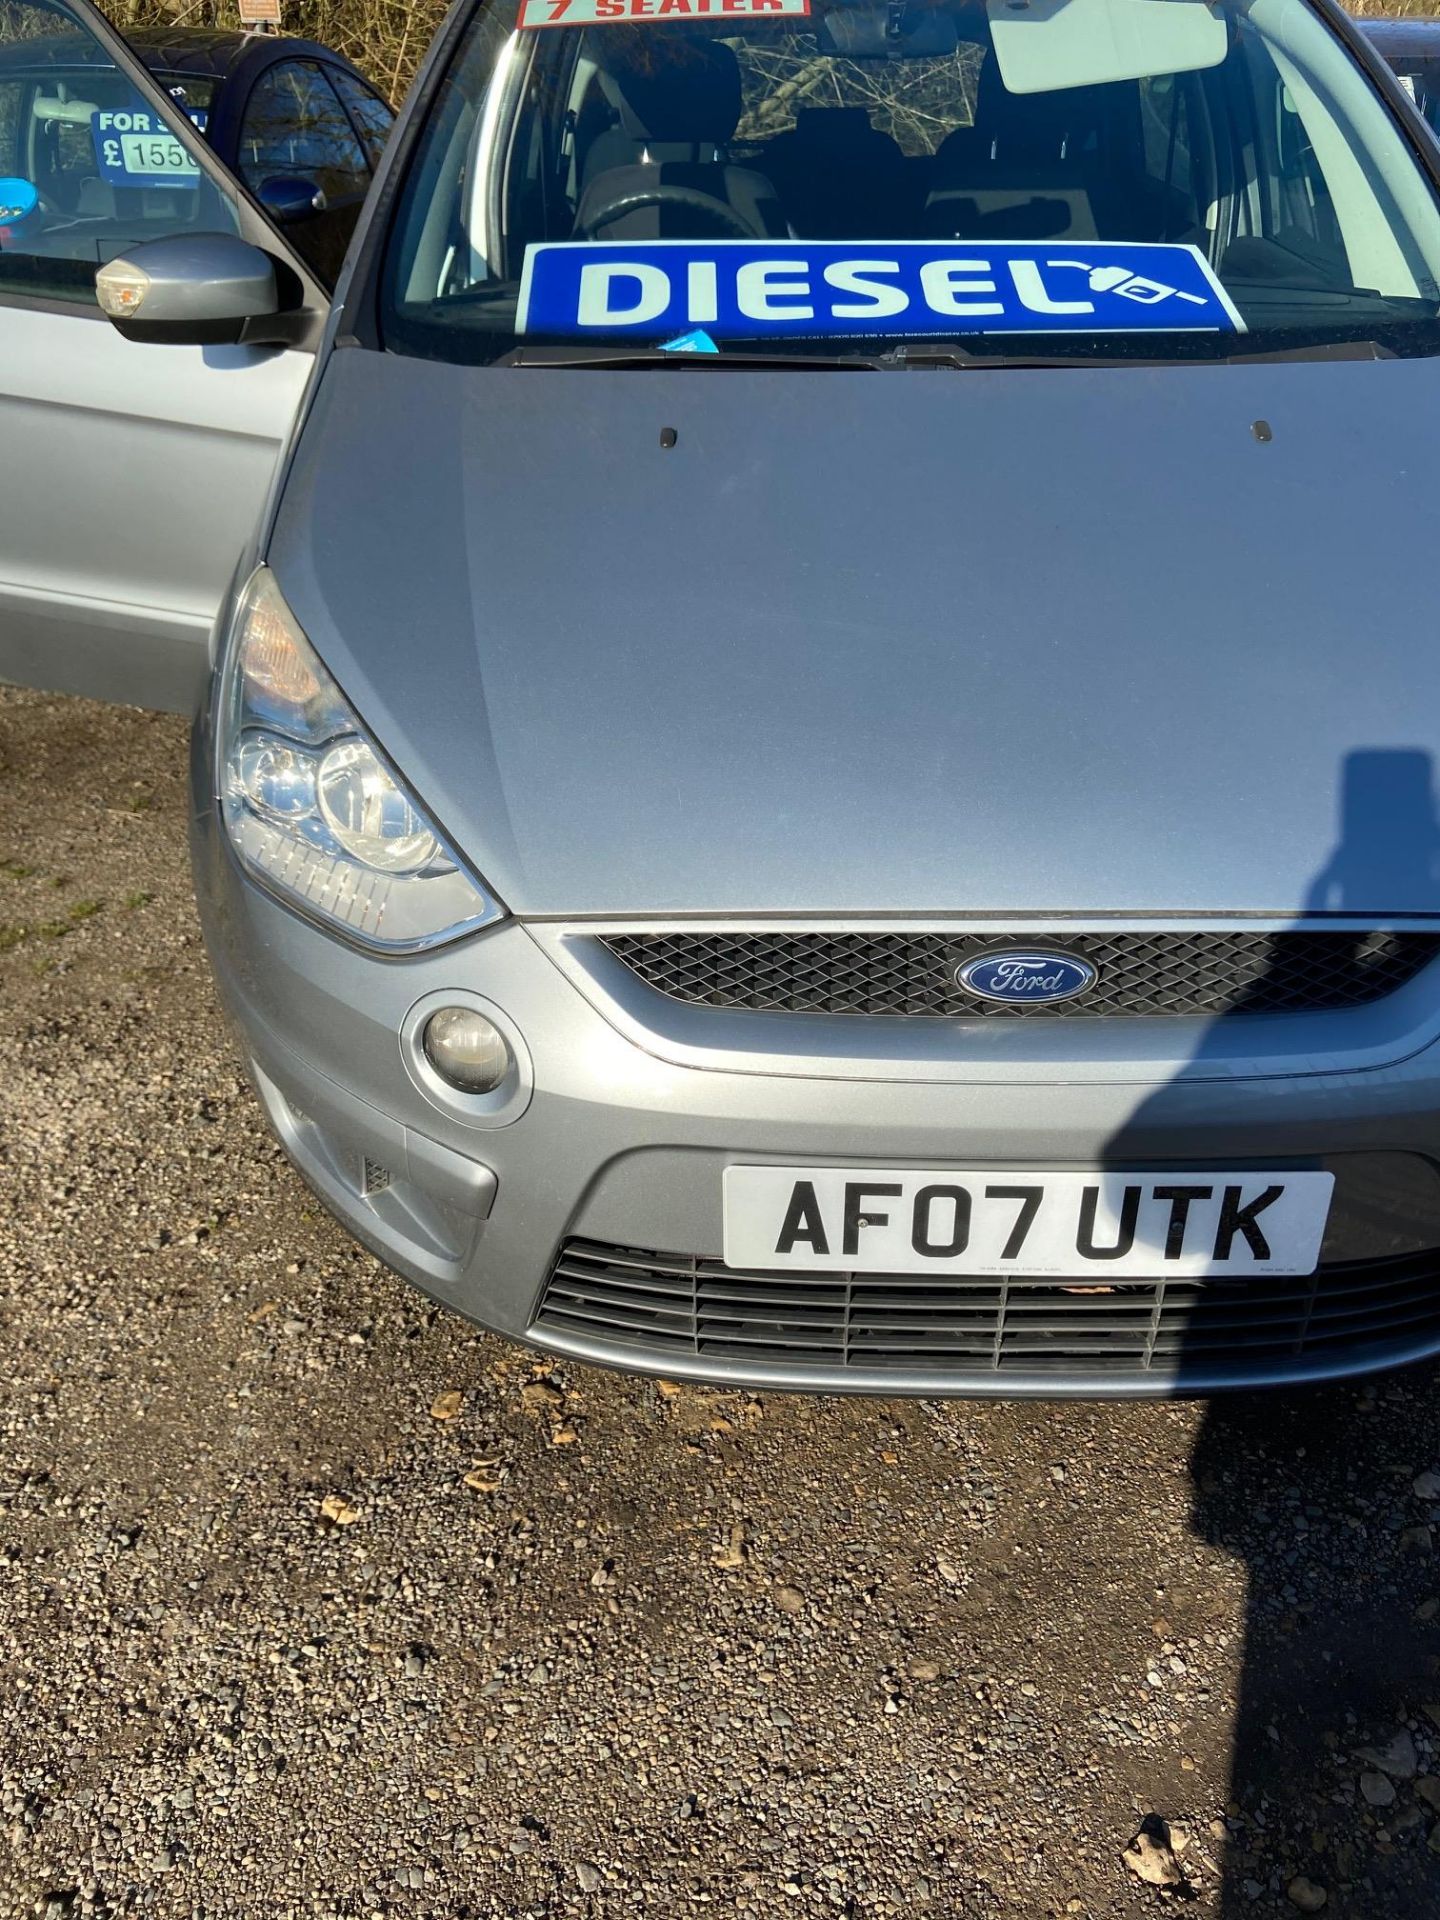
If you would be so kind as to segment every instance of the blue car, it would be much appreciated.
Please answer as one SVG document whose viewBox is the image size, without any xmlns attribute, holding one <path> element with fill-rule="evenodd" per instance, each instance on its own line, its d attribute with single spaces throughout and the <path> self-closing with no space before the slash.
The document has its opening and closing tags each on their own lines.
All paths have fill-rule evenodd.
<svg viewBox="0 0 1440 1920">
<path fill-rule="evenodd" d="M 1427 123 L 1433 129 L 1440 130 L 1440 19 L 1403 19 L 1385 20 L 1368 18 L 1360 22 L 1363 31 L 1400 79 Z"/>
<path fill-rule="evenodd" d="M 177 27 L 131 29 L 128 44 L 237 178 L 259 200 L 324 286 L 333 286 L 395 116 L 377 89 L 342 55 L 306 40 L 271 34 Z M 36 144 L 28 164 L 50 196 L 82 213 L 81 195 L 98 207 L 109 179 L 86 188 L 89 124 L 58 111 L 89 100 L 84 82 L 97 76 L 91 50 L 68 35 L 39 34 L 0 45 L 0 129 L 32 127 Z M 55 113 L 36 112 L 36 101 L 54 103 Z"/>
</svg>

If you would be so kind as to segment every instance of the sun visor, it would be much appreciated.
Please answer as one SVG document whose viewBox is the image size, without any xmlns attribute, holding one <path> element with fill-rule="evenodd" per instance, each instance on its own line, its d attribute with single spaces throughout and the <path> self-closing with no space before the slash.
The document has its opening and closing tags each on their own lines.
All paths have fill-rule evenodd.
<svg viewBox="0 0 1440 1920">
<path fill-rule="evenodd" d="M 1005 87 L 1011 94 L 1030 94 L 1125 81 L 1213 67 L 1225 60 L 1229 42 L 1228 23 L 1203 0 L 987 0 L 994 52 Z"/>
</svg>

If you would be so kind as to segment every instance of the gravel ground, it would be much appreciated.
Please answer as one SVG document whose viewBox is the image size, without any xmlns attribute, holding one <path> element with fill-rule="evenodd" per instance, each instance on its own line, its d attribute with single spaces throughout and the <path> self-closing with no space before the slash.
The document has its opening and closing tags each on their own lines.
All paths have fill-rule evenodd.
<svg viewBox="0 0 1440 1920">
<path fill-rule="evenodd" d="M 1194 1408 L 859 1403 L 681 1390 L 541 1361 L 439 1312 L 356 1249 L 322 1216 L 263 1128 L 212 997 L 185 872 L 182 727 L 173 720 L 0 691 L 0 1914 L 549 1916 L 558 1914 L 1141 1915 L 1185 1903 L 1194 1915 L 1417 1916 L 1440 1909 L 1440 1426 L 1430 1370 L 1346 1390 Z"/>
</svg>

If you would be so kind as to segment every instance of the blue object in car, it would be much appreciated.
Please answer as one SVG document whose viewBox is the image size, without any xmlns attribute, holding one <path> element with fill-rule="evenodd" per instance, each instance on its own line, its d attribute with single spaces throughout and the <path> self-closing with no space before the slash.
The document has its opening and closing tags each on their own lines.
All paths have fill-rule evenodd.
<svg viewBox="0 0 1440 1920">
<path fill-rule="evenodd" d="M 32 182 L 20 177 L 0 177 L 0 246 L 12 238 L 21 238 L 35 223 L 39 210 L 39 192 Z"/>
</svg>

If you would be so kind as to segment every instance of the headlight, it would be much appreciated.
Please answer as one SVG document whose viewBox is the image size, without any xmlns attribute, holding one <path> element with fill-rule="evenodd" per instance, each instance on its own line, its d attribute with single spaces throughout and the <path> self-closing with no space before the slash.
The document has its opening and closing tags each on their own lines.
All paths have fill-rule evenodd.
<svg viewBox="0 0 1440 1920">
<path fill-rule="evenodd" d="M 218 741 L 222 809 L 230 838 L 244 864 L 264 885 L 309 915 L 370 947 L 391 952 L 414 951 L 457 937 L 502 917 L 503 909 L 463 867 L 416 800 L 396 778 L 310 646 L 267 568 L 258 569 L 241 600 L 226 662 Z"/>
</svg>

